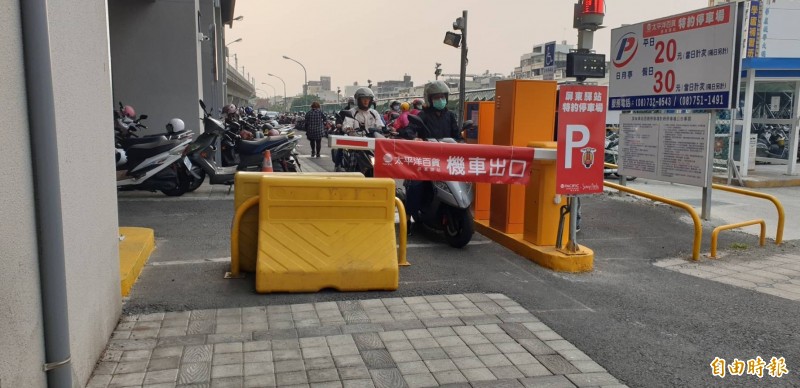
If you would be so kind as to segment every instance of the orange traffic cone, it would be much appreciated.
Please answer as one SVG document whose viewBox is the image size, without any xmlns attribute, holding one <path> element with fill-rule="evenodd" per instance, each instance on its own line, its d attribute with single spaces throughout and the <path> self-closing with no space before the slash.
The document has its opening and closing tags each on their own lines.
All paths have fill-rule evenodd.
<svg viewBox="0 0 800 388">
<path fill-rule="evenodd" d="M 267 149 L 264 153 L 264 157 L 262 165 L 262 172 L 274 172 L 271 157 L 271 152 Z"/>
</svg>

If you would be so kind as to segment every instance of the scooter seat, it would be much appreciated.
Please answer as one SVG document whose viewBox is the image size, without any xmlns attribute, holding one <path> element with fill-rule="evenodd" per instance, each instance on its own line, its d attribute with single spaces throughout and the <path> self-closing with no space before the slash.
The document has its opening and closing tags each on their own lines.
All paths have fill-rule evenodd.
<svg viewBox="0 0 800 388">
<path fill-rule="evenodd" d="M 266 150 L 277 146 L 284 143 L 288 142 L 288 138 L 284 136 L 273 136 L 271 137 L 267 137 L 260 139 L 251 141 L 247 140 L 240 140 L 237 145 L 239 153 L 247 155 L 258 154 L 262 153 Z"/>
<path fill-rule="evenodd" d="M 132 137 L 124 139 L 121 141 L 123 149 L 127 149 L 133 146 L 154 143 L 164 141 L 168 139 L 162 134 L 158 135 L 152 135 L 140 137 Z"/>
<path fill-rule="evenodd" d="M 132 146 L 126 150 L 126 154 L 129 160 L 135 160 L 140 161 L 170 150 L 180 145 L 183 141 L 179 140 L 168 140 L 164 139 L 158 141 L 142 144 Z"/>
</svg>

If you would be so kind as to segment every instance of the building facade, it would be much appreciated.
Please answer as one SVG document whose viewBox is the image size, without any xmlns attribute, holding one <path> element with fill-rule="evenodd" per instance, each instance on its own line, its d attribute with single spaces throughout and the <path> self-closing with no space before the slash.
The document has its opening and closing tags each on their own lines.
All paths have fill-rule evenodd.
<svg viewBox="0 0 800 388">
<path fill-rule="evenodd" d="M 520 65 L 513 70 L 512 77 L 516 79 L 534 79 L 539 80 L 543 79 L 543 72 L 545 56 L 545 48 L 546 42 L 533 46 L 532 52 L 523 54 L 520 58 Z M 567 55 L 570 51 L 575 49 L 575 45 L 567 45 L 565 40 L 560 43 L 557 43 L 555 49 L 555 59 L 556 69 L 554 77 L 557 81 L 566 77 L 566 65 Z"/>
</svg>

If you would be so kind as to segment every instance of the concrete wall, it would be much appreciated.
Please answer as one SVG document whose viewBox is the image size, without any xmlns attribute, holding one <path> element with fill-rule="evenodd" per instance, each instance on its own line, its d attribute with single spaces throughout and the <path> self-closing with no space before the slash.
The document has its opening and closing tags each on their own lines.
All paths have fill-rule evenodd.
<svg viewBox="0 0 800 388">
<path fill-rule="evenodd" d="M 203 92 L 200 80 L 201 53 L 198 42 L 198 18 L 199 4 L 198 0 L 146 1 L 129 1 L 115 0 L 108 3 L 113 75 L 113 97 L 115 105 L 118 101 L 134 106 L 138 114 L 146 114 L 150 117 L 146 122 L 149 128 L 145 133 L 161 133 L 170 119 L 176 117 L 181 118 L 186 124 L 187 129 L 199 130 L 201 113 L 198 102 Z"/>
<path fill-rule="evenodd" d="M 101 0 L 49 1 L 51 52 L 53 65 L 63 214 L 72 362 L 76 383 L 81 386 L 86 383 L 116 324 L 121 310 L 118 241 L 118 224 L 113 146 L 112 102 L 106 0 Z"/>
<path fill-rule="evenodd" d="M 202 58 L 201 63 L 201 75 L 203 86 L 203 94 L 202 98 L 208 107 L 212 107 L 217 110 L 221 108 L 223 104 L 225 95 L 224 82 L 224 46 L 223 39 L 224 27 L 221 23 L 221 15 L 220 8 L 215 8 L 213 0 L 200 0 L 201 18 L 199 28 L 200 31 L 210 38 L 210 39 L 201 43 Z M 215 44 L 219 47 L 216 58 L 216 78 L 214 72 L 214 52 Z M 214 36 L 213 27 L 216 23 L 216 36 Z"/>
<path fill-rule="evenodd" d="M 2 129 L 3 139 L 0 143 L 0 180 L 0 216 L 0 289 L 0 379 L 3 387 L 45 387 L 44 375 L 41 371 L 44 356 L 42 338 L 42 332 L 34 206 L 29 134 L 25 88 L 19 2 L 15 0 L 0 0 L 0 24 L 3 32 L 0 39 L 0 76 L 0 115 L 3 119 Z"/>
</svg>

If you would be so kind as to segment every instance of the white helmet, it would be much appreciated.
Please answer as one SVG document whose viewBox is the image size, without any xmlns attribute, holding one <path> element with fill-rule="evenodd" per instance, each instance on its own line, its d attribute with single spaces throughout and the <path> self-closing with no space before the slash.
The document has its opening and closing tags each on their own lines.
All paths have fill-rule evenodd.
<svg viewBox="0 0 800 388">
<path fill-rule="evenodd" d="M 166 127 L 168 133 L 170 133 L 179 132 L 184 130 L 185 126 L 184 122 L 181 119 L 177 118 L 172 118 L 168 123 Z"/>
</svg>

